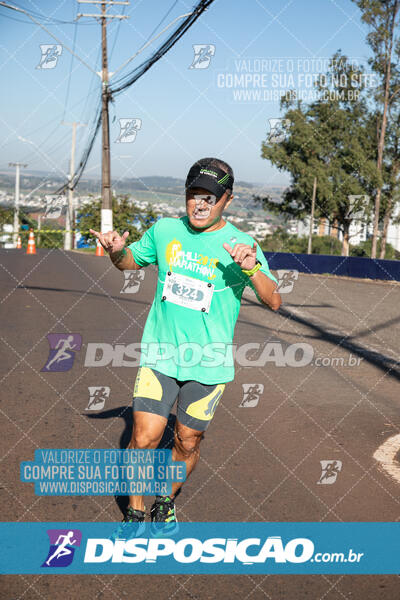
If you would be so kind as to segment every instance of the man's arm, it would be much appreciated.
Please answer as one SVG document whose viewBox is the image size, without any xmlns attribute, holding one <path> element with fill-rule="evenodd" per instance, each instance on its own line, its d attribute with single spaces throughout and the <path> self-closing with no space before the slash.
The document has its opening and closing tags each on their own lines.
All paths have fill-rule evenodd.
<svg viewBox="0 0 400 600">
<path fill-rule="evenodd" d="M 130 249 L 125 247 L 126 241 L 129 234 L 126 230 L 121 237 L 116 231 L 103 234 L 94 230 L 90 229 L 90 232 L 94 234 L 104 249 L 109 255 L 112 262 L 119 270 L 138 270 L 143 268 L 137 264 L 134 259 Z"/>
<path fill-rule="evenodd" d="M 278 310 L 281 304 L 281 295 L 276 291 L 277 287 L 276 283 L 265 274 L 258 269 L 250 278 L 251 282 L 255 289 L 259 298 L 263 304 L 267 305 L 274 311 Z M 247 270 L 249 271 L 255 267 L 257 259 L 257 245 L 254 241 L 253 247 L 247 244 L 239 243 L 232 248 L 225 242 L 223 246 L 231 256 L 234 261 L 240 266 L 242 270 Z"/>
<path fill-rule="evenodd" d="M 282 301 L 279 292 L 276 291 L 278 285 L 267 276 L 263 272 L 259 270 L 251 276 L 250 279 L 261 301 L 275 311 L 279 309 Z"/>
<path fill-rule="evenodd" d="M 110 258 L 114 265 L 121 271 L 126 270 L 138 270 L 142 268 L 141 266 L 137 265 L 133 257 L 131 250 L 128 248 L 123 248 L 122 250 L 115 252 L 110 252 L 109 254 Z"/>
</svg>

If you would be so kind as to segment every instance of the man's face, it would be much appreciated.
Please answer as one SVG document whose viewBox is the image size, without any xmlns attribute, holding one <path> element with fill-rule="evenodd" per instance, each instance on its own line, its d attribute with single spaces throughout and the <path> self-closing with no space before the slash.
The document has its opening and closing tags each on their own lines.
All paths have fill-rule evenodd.
<svg viewBox="0 0 400 600">
<path fill-rule="evenodd" d="M 188 218 L 191 225 L 197 229 L 206 229 L 217 223 L 220 219 L 224 209 L 229 205 L 233 197 L 227 191 L 217 200 L 214 206 L 212 203 L 215 197 L 212 193 L 203 188 L 191 188 L 186 190 L 186 209 Z"/>
</svg>

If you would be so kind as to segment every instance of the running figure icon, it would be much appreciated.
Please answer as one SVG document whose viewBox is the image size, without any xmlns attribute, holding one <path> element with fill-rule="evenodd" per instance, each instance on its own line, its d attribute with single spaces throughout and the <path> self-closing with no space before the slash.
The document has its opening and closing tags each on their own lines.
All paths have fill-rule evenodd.
<svg viewBox="0 0 400 600">
<path fill-rule="evenodd" d="M 59 333 L 55 334 L 48 334 L 47 337 L 50 347 L 49 354 L 45 365 L 41 370 L 45 372 L 56 372 L 67 371 L 71 369 L 74 363 L 75 353 L 81 349 L 82 342 L 82 338 L 80 334 L 68 333 Z"/>
<path fill-rule="evenodd" d="M 76 544 L 77 540 L 72 539 L 74 534 L 73 531 L 69 531 L 68 534 L 59 536 L 56 542 L 57 548 L 53 554 L 53 555 L 49 557 L 45 564 L 49 566 L 51 561 L 56 558 L 57 559 L 67 555 L 72 554 L 72 550 L 66 546 Z M 64 541 L 60 542 L 61 538 Z"/>
<path fill-rule="evenodd" d="M 46 368 L 48 371 L 53 363 L 58 363 L 67 359 L 70 359 L 71 357 L 67 350 L 72 350 L 76 349 L 75 344 L 72 344 L 74 337 L 73 335 L 69 335 L 66 339 L 60 339 L 55 347 L 58 351 L 54 356 L 48 363 L 46 366 Z"/>
</svg>

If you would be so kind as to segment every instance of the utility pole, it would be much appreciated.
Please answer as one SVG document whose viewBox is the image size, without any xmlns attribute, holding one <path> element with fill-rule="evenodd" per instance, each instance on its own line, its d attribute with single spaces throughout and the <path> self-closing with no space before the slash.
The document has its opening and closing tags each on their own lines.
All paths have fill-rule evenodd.
<svg viewBox="0 0 400 600">
<path fill-rule="evenodd" d="M 97 72 L 68 46 L 32 15 L 26 10 L 9 4 L 3 0 L 0 0 L 0 6 L 7 8 L 26 15 L 32 21 L 49 35 L 72 55 L 76 57 L 81 63 L 93 73 L 98 75 L 102 81 L 102 194 L 101 229 L 103 233 L 112 230 L 112 199 L 110 165 L 109 119 L 108 114 L 108 105 L 111 95 L 109 88 L 109 78 L 125 68 L 135 58 L 179 20 L 194 17 L 188 27 L 206 10 L 213 0 L 199 2 L 193 11 L 180 15 L 174 19 L 154 37 L 146 43 L 112 73 L 108 73 L 107 48 L 107 19 L 128 19 L 128 15 L 115 15 L 107 12 L 107 8 L 116 5 L 129 6 L 129 0 L 77 0 L 79 4 L 85 4 L 100 5 L 101 12 L 94 14 L 77 13 L 77 19 L 84 17 L 94 18 L 101 23 L 102 39 L 102 70 Z M 70 180 L 68 188 L 73 185 Z M 200 4 L 207 4 L 207 6 L 200 6 Z"/>
<path fill-rule="evenodd" d="M 72 246 L 72 229 L 74 228 L 75 220 L 74 216 L 73 193 L 72 180 L 73 180 L 75 165 L 76 132 L 77 127 L 82 126 L 86 126 L 86 124 L 76 122 L 68 123 L 64 122 L 63 124 L 72 126 L 72 138 L 71 153 L 68 192 L 68 201 L 66 215 L 66 223 L 65 228 L 66 230 L 64 240 L 64 250 L 71 250 Z"/>
<path fill-rule="evenodd" d="M 314 177 L 313 187 L 312 198 L 311 212 L 310 221 L 309 233 L 308 242 L 307 254 L 311 254 L 312 252 L 312 239 L 313 231 L 314 217 L 315 205 L 316 195 L 317 183 L 317 179 L 318 178 Z"/>
<path fill-rule="evenodd" d="M 113 230 L 112 200 L 111 183 L 110 148 L 109 121 L 109 114 L 108 107 L 109 101 L 108 78 L 107 36 L 107 29 L 106 8 L 105 4 L 101 4 L 101 9 L 102 15 L 101 19 L 102 41 L 102 198 L 101 221 L 101 233 Z"/>
<path fill-rule="evenodd" d="M 13 244 L 16 248 L 18 234 L 19 230 L 19 207 L 20 185 L 20 167 L 26 168 L 28 164 L 18 163 L 20 162 L 13 163 L 9 163 L 9 167 L 16 167 L 15 188 L 15 198 L 14 211 L 13 234 Z"/>
<path fill-rule="evenodd" d="M 38 228 L 37 243 L 38 247 L 40 247 L 41 241 L 40 230 L 41 232 L 41 214 L 39 214 L 38 217 Z"/>
<path fill-rule="evenodd" d="M 107 38 L 107 21 L 114 18 L 123 19 L 128 17 L 124 15 L 116 15 L 107 13 L 107 7 L 114 5 L 129 5 L 129 1 L 101 0 L 78 0 L 79 3 L 86 4 L 100 4 L 101 9 L 101 13 L 95 14 L 78 14 L 76 18 L 85 17 L 92 17 L 100 21 L 101 25 L 102 57 L 102 69 L 100 74 L 102 82 L 102 197 L 101 220 L 101 232 L 105 233 L 113 230 L 112 200 L 111 181 L 110 154 L 109 115 L 108 107 L 110 98 L 109 85 L 109 77 L 112 75 L 108 71 Z"/>
</svg>

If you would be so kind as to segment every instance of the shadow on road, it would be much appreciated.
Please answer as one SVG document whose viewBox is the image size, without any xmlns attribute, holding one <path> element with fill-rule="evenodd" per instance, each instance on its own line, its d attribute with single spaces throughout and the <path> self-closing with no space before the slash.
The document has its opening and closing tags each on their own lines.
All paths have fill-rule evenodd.
<svg viewBox="0 0 400 600">
<path fill-rule="evenodd" d="M 76 294 L 100 297 L 101 299 L 107 298 L 111 298 L 118 301 L 138 304 L 147 305 L 150 307 L 151 303 L 145 301 L 129 298 L 118 296 L 113 296 L 102 293 L 83 290 L 79 290 L 59 288 L 47 287 L 43 286 L 23 285 L 19 285 L 15 288 L 18 289 L 41 290 L 43 291 L 76 293 Z M 126 296 L 127 294 L 122 295 Z"/>
<path fill-rule="evenodd" d="M 323 326 L 310 322 L 306 319 L 294 314 L 288 310 L 281 307 L 279 313 L 293 321 L 294 321 L 311 329 L 315 332 L 319 334 L 319 338 L 336 346 L 341 347 L 362 358 L 367 362 L 373 365 L 390 377 L 400 380 L 400 362 L 384 354 L 370 350 L 360 344 L 356 343 L 354 338 L 347 337 L 345 333 L 338 334 L 327 331 Z"/>
<path fill-rule="evenodd" d="M 90 419 L 101 419 L 99 420 L 121 418 L 124 423 L 124 428 L 121 434 L 119 444 L 120 449 L 126 449 L 132 437 L 133 419 L 132 410 L 131 406 L 123 406 L 93 414 L 84 413 L 84 416 Z M 172 449 L 174 441 L 174 430 L 176 419 L 176 414 L 171 414 L 166 425 L 163 436 L 157 449 Z M 124 513 L 128 504 L 128 496 L 115 496 L 115 500 L 122 513 Z"/>
<path fill-rule="evenodd" d="M 370 350 L 355 341 L 359 334 L 355 336 L 348 336 L 344 333 L 334 333 L 329 331 L 322 325 L 314 323 L 300 316 L 281 306 L 279 310 L 279 314 L 291 320 L 308 328 L 317 334 L 313 339 L 320 339 L 328 342 L 336 346 L 341 347 L 362 358 L 382 371 L 389 377 L 400 380 L 400 362 L 382 353 Z M 246 325 L 253 325 L 259 328 L 264 328 L 271 331 L 271 327 L 265 327 L 259 323 L 254 323 L 244 320 L 238 319 L 238 323 L 242 323 Z M 266 309 L 258 303 L 249 298 L 245 298 L 248 303 L 264 310 Z M 370 328 L 372 333 L 376 329 L 380 329 L 388 324 L 381 324 L 375 328 Z M 392 319 L 393 323 L 398 319 Z M 362 331 L 361 336 L 366 334 Z"/>
</svg>

